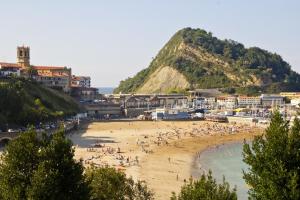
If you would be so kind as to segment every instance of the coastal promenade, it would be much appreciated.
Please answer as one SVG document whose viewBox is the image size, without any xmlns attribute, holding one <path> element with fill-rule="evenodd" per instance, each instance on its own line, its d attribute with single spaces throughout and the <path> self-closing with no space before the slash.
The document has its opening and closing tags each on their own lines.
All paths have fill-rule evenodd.
<svg viewBox="0 0 300 200">
<path fill-rule="evenodd" d="M 12 140 L 18 137 L 18 136 L 23 133 L 19 131 L 16 131 L 12 132 L 0 132 L 0 144 L 5 145 L 11 140 Z M 64 123 L 64 129 L 66 133 L 68 133 L 74 130 L 77 126 L 77 122 L 75 121 L 71 123 Z M 53 128 L 55 129 L 43 130 L 45 129 L 37 130 L 38 133 L 45 132 L 48 134 L 53 134 L 57 129 L 58 128 Z"/>
</svg>

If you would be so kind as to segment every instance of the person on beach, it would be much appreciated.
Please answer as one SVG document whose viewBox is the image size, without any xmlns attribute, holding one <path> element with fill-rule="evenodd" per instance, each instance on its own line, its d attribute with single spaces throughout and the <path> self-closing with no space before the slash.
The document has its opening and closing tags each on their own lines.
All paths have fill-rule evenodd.
<svg viewBox="0 0 300 200">
<path fill-rule="evenodd" d="M 135 160 L 138 166 L 139 162 L 138 157 L 137 155 L 135 158 Z"/>
</svg>

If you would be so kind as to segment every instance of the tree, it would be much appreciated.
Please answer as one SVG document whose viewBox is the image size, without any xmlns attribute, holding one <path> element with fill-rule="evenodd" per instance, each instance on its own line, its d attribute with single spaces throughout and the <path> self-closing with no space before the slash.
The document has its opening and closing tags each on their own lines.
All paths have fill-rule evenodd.
<svg viewBox="0 0 300 200">
<path fill-rule="evenodd" d="M 230 190 L 230 188 L 229 184 L 225 181 L 225 177 L 222 184 L 217 184 L 215 179 L 213 179 L 211 171 L 206 175 L 204 173 L 199 180 L 194 180 L 190 179 L 190 182 L 182 187 L 180 193 L 177 197 L 175 193 L 174 192 L 171 198 L 171 200 L 223 200 L 237 200 L 236 189 Z"/>
<path fill-rule="evenodd" d="M 26 199 L 26 193 L 30 185 L 32 175 L 37 168 L 39 160 L 38 152 L 39 150 L 40 144 L 34 131 L 29 131 L 23 134 L 18 138 L 10 142 L 7 146 L 1 158 L 0 167 L 0 199 Z"/>
<path fill-rule="evenodd" d="M 83 175 L 83 168 L 82 163 L 74 161 L 74 150 L 71 141 L 66 139 L 62 130 L 53 135 L 53 138 L 49 141 L 46 140 L 46 146 L 39 151 L 40 161 L 37 169 L 34 173 L 31 179 L 31 187 L 28 192 L 29 199 L 37 199 L 41 200 L 56 199 L 62 199 L 67 200 L 80 199 L 84 200 L 88 198 L 89 194 L 89 190 Z"/>
<path fill-rule="evenodd" d="M 295 119 L 292 127 L 289 127 L 288 121 L 284 120 L 278 112 L 275 112 L 272 117 L 270 124 L 263 135 L 255 137 L 251 145 L 245 142 L 244 144 L 243 151 L 244 162 L 249 165 L 248 171 L 244 173 L 244 178 L 246 182 L 251 188 L 249 191 L 250 199 L 258 199 L 265 200 L 269 199 L 280 200 L 284 199 L 289 200 L 300 199 L 300 181 L 299 177 L 300 173 L 300 123 L 298 119 Z"/>
<path fill-rule="evenodd" d="M 73 159 L 74 153 L 71 142 L 66 139 L 62 131 L 55 133 L 52 137 L 48 137 L 45 135 L 42 137 L 37 135 L 36 131 L 30 130 L 29 132 L 23 133 L 17 138 L 10 142 L 2 155 L 0 165 L 0 199 L 64 199 L 89 199 L 89 189 L 83 174 L 83 167 L 81 162 L 77 162 Z"/>
<path fill-rule="evenodd" d="M 26 71 L 27 71 L 27 73 L 29 77 L 29 78 L 33 78 L 38 75 L 38 71 L 32 66 L 29 66 Z"/>
<path fill-rule="evenodd" d="M 132 178 L 126 178 L 125 174 L 121 172 L 117 172 L 114 168 L 104 167 L 106 168 L 97 168 L 94 167 L 87 169 L 86 173 L 87 177 L 91 190 L 91 200 L 105 200 L 109 199 L 114 200 L 128 200 L 126 199 L 135 200 L 153 200 L 153 194 L 147 187 L 144 182 L 139 181 L 135 183 Z"/>
</svg>

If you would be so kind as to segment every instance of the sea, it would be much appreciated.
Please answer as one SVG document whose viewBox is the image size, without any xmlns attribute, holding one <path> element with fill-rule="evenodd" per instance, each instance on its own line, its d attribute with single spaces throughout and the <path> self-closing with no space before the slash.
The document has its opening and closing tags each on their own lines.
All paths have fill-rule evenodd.
<svg viewBox="0 0 300 200">
<path fill-rule="evenodd" d="M 230 185 L 232 189 L 235 185 L 237 187 L 237 191 L 238 199 L 245 200 L 249 199 L 247 193 L 249 189 L 244 180 L 242 170 L 247 170 L 247 166 L 242 160 L 242 155 L 243 143 L 230 143 L 228 144 L 220 145 L 216 147 L 207 149 L 200 154 L 200 159 L 198 156 L 195 161 L 195 165 L 192 173 L 194 177 L 198 177 L 204 172 L 212 171 L 212 176 L 216 179 L 218 183 L 222 183 L 224 175 L 226 180 Z"/>
<path fill-rule="evenodd" d="M 97 88 L 100 94 L 113 94 L 113 90 L 116 88 L 113 87 L 99 87 Z"/>
</svg>

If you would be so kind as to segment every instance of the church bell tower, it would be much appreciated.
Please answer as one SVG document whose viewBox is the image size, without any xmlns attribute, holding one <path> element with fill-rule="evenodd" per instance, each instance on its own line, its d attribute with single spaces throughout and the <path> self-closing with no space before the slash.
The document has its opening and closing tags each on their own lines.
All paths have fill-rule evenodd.
<svg viewBox="0 0 300 200">
<path fill-rule="evenodd" d="M 18 47 L 17 48 L 17 60 L 18 64 L 24 68 L 26 68 L 30 66 L 30 48 L 25 46 L 20 46 Z"/>
</svg>

